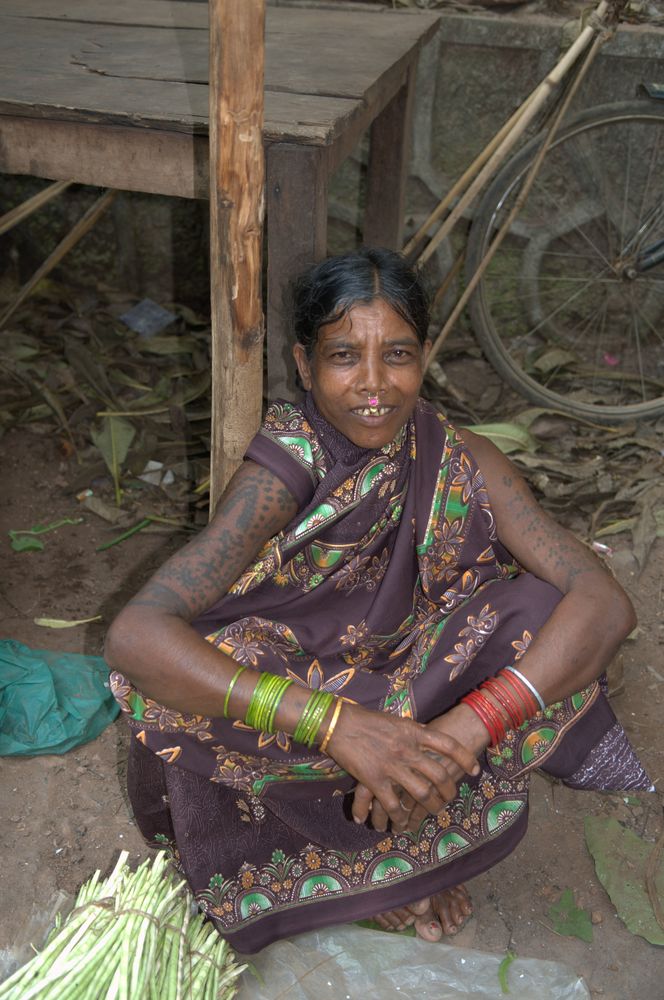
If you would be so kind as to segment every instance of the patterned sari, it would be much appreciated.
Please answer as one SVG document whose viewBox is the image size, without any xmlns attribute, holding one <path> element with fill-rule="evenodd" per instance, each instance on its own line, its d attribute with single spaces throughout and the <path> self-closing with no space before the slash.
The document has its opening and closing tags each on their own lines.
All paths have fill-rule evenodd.
<svg viewBox="0 0 664 1000">
<path fill-rule="evenodd" d="M 193 623 L 198 633 L 241 664 L 291 677 L 298 684 L 339 694 L 369 708 L 427 722 L 453 706 L 463 694 L 506 665 L 519 660 L 562 596 L 556 589 L 521 569 L 497 539 L 491 505 L 479 467 L 453 427 L 422 400 L 395 440 L 378 451 L 360 450 L 325 422 L 308 396 L 302 406 L 274 403 L 246 456 L 275 472 L 299 503 L 298 515 L 281 533 L 270 539 L 226 596 Z M 481 775 L 461 781 L 457 797 L 440 815 L 427 817 L 416 833 L 381 833 L 352 822 L 350 807 L 353 780 L 330 758 L 296 743 L 288 733 L 259 733 L 241 722 L 179 713 L 144 697 L 117 673 L 111 685 L 133 731 L 128 788 L 139 826 L 149 841 L 170 845 L 203 910 L 235 948 L 248 954 L 285 935 L 373 915 L 453 886 L 492 866 L 514 848 L 526 830 L 529 773 L 536 767 L 592 787 L 593 755 L 611 733 L 625 750 L 624 735 L 597 683 L 545 710 L 483 755 Z M 648 780 L 627 745 L 629 768 L 618 773 L 604 752 L 602 786 L 648 788 Z"/>
</svg>

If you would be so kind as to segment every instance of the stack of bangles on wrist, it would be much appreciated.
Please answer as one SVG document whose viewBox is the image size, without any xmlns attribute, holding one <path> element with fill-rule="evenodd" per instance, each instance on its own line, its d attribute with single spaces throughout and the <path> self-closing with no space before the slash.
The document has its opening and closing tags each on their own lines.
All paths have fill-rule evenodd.
<svg viewBox="0 0 664 1000">
<path fill-rule="evenodd" d="M 291 679 L 266 672 L 261 672 L 250 699 L 244 721 L 250 727 L 260 732 L 274 733 L 276 712 L 286 690 L 294 683 Z M 306 704 L 293 734 L 293 739 L 311 749 L 318 740 L 320 728 L 331 706 L 335 705 L 330 722 L 319 746 L 320 752 L 325 752 L 338 721 L 344 699 L 338 698 L 333 694 L 325 691 L 313 691 Z M 231 694 L 239 677 L 247 668 L 243 666 L 239 668 L 228 685 L 223 708 L 223 717 L 228 719 L 228 710 Z"/>
<path fill-rule="evenodd" d="M 488 731 L 491 746 L 495 746 L 503 739 L 508 728 L 517 729 L 524 723 L 546 707 L 544 701 L 532 683 L 514 667 L 508 666 L 499 672 L 495 677 L 485 680 L 478 690 L 471 691 L 462 698 L 461 702 L 467 704 L 478 716 Z M 481 692 L 487 691 L 491 699 Z"/>
</svg>

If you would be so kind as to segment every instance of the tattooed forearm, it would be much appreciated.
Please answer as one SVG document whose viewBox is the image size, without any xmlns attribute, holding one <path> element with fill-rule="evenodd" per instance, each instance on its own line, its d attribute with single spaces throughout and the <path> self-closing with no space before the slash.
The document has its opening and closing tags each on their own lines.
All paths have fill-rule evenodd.
<svg viewBox="0 0 664 1000">
<path fill-rule="evenodd" d="M 281 530 L 296 513 L 298 506 L 286 488 L 268 470 L 247 462 L 236 474 L 223 497 L 213 520 L 193 541 L 169 560 L 135 598 L 131 604 L 154 607 L 190 620 L 219 600 L 254 558 L 264 542 Z"/>
<path fill-rule="evenodd" d="M 191 609 L 188 604 L 176 591 L 155 579 L 151 579 L 130 602 L 131 605 L 158 608 L 185 618 L 189 617 Z"/>
<path fill-rule="evenodd" d="M 515 527 L 521 539 L 535 558 L 552 570 L 560 582 L 559 587 L 567 593 L 585 573 L 607 573 L 594 554 L 570 535 L 564 528 L 547 516 L 527 491 L 523 484 L 508 474 L 503 474 L 502 485 L 510 493 L 506 506 L 511 523 Z"/>
</svg>

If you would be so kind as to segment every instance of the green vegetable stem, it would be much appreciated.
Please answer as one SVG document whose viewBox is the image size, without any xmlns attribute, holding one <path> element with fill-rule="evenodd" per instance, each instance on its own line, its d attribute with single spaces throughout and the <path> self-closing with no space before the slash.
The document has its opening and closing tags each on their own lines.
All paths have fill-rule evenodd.
<svg viewBox="0 0 664 1000">
<path fill-rule="evenodd" d="M 127 867 L 127 852 L 122 852 L 112 873 L 104 881 L 99 870 L 80 889 L 72 912 L 64 919 L 59 915 L 42 951 L 0 985 L 0 1000 L 129 1000 L 190 1000 L 231 1000 L 237 990 L 237 979 L 246 966 L 238 966 L 231 949 L 199 912 L 195 914 L 193 900 L 183 881 L 176 882 L 170 872 L 165 852 L 159 852 L 152 862 L 145 860 L 134 873 Z"/>
</svg>

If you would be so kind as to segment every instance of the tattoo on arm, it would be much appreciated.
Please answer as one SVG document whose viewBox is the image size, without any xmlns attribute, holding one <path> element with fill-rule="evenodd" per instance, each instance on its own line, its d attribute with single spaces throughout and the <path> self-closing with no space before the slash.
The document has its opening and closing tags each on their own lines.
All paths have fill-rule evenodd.
<svg viewBox="0 0 664 1000">
<path fill-rule="evenodd" d="M 250 563 L 264 542 L 284 527 L 297 511 L 297 503 L 279 480 L 263 467 L 253 465 L 241 468 L 231 482 L 212 521 L 196 539 L 164 564 L 131 603 L 137 605 L 156 607 L 189 620 L 208 608 L 225 594 L 231 585 Z"/>
<path fill-rule="evenodd" d="M 536 558 L 546 564 L 560 580 L 565 592 L 570 590 L 578 577 L 588 572 L 605 571 L 594 555 L 570 537 L 569 533 L 540 510 L 521 484 L 515 483 L 513 477 L 503 473 L 502 484 L 510 493 L 507 509 L 511 522 L 518 530 L 519 536 L 525 540 Z"/>
</svg>

